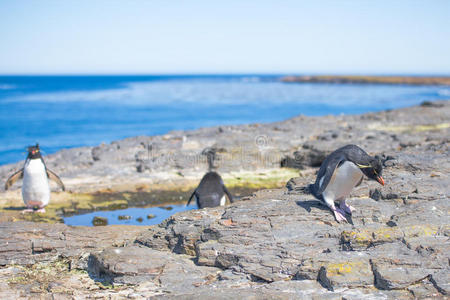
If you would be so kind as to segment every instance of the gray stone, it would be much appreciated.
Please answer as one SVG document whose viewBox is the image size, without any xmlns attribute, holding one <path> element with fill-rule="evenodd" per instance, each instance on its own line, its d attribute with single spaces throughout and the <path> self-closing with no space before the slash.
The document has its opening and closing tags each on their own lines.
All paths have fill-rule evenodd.
<svg viewBox="0 0 450 300">
<path fill-rule="evenodd" d="M 177 181 L 171 175 L 158 171 L 169 170 L 184 180 L 202 170 L 192 160 L 207 147 L 216 147 L 219 171 L 277 169 L 285 156 L 293 159 L 302 170 L 299 176 L 288 181 L 285 188 L 259 191 L 229 206 L 177 213 L 159 225 L 144 227 L 130 226 L 72 227 L 61 224 L 47 224 L 24 222 L 0 222 L 0 298 L 98 298 L 227 299 L 383 299 L 446 298 L 449 292 L 450 215 L 449 144 L 450 103 L 442 101 L 442 107 L 426 106 L 354 116 L 298 117 L 279 123 L 205 128 L 188 132 L 172 132 L 164 136 L 131 138 L 105 145 L 65 150 L 49 156 L 48 165 L 63 177 L 78 180 L 87 174 L 95 178 L 89 188 L 97 189 L 127 180 L 138 181 L 144 174 L 159 184 Z M 309 193 L 307 186 L 315 180 L 316 168 L 327 153 L 347 143 L 356 143 L 373 154 L 383 154 L 385 187 L 367 179 L 352 191 L 348 201 L 356 210 L 344 225 L 337 223 L 330 211 Z M 5 178 L 17 165 L 0 166 L 0 179 Z M 231 153 L 238 153 L 249 160 L 229 159 Z M 273 155 L 277 159 L 264 160 L 265 155 Z M 79 191 L 87 189 L 84 185 L 73 187 Z M 140 163 L 142 174 L 135 171 Z"/>
</svg>

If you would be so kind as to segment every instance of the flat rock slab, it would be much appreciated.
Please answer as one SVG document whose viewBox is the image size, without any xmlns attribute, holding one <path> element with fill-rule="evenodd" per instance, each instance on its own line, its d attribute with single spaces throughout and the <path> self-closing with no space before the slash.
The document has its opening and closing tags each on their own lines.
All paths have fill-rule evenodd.
<svg viewBox="0 0 450 300">
<path fill-rule="evenodd" d="M 114 245 L 118 246 L 122 246 L 133 242 L 136 236 L 141 232 L 145 230 L 145 227 L 127 226 L 121 226 L 99 227 L 92 228 L 88 227 L 72 227 L 61 224 L 50 224 L 26 222 L 6 222 L 0 224 L 0 266 L 17 265 L 26 266 L 46 262 L 52 262 L 62 257 L 72 259 L 72 268 L 86 268 L 89 254 Z"/>
<path fill-rule="evenodd" d="M 92 276 L 106 280 L 115 284 L 138 284 L 150 281 L 159 281 L 161 285 L 169 287 L 173 290 L 185 290 L 192 289 L 211 278 L 215 278 L 221 270 L 213 267 L 202 267 L 196 266 L 190 258 L 182 256 L 138 246 L 129 246 L 127 247 L 116 247 L 107 249 L 90 257 L 88 269 Z"/>
</svg>

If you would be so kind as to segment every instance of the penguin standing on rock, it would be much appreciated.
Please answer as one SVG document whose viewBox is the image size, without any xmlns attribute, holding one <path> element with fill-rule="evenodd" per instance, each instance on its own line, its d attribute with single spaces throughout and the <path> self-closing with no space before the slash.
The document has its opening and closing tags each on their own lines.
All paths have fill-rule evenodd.
<svg viewBox="0 0 450 300">
<path fill-rule="evenodd" d="M 207 172 L 203 177 L 200 182 L 198 186 L 192 194 L 189 199 L 186 205 L 190 205 L 189 204 L 194 196 L 196 197 L 197 204 L 199 208 L 224 206 L 226 202 L 225 194 L 231 203 L 233 203 L 233 199 L 231 194 L 225 186 L 221 177 L 218 173 L 214 172 Z"/>
<path fill-rule="evenodd" d="M 199 184 L 190 197 L 186 205 L 188 206 L 195 195 L 198 208 L 224 206 L 226 202 L 225 194 L 231 203 L 233 203 L 233 197 L 224 184 L 223 180 L 219 174 L 213 171 L 214 167 L 213 162 L 215 158 L 215 149 L 207 148 L 201 153 L 207 156 L 208 163 L 209 167 L 209 171 L 204 175 Z"/>
<path fill-rule="evenodd" d="M 48 178 L 53 180 L 62 188 L 63 192 L 65 189 L 64 185 L 60 178 L 53 172 L 46 167 L 40 151 L 39 144 L 35 144 L 37 145 L 28 147 L 28 155 L 23 168 L 11 175 L 6 182 L 5 186 L 5 190 L 7 190 L 19 179 L 23 178 L 22 191 L 22 198 L 27 208 L 22 212 L 31 212 L 35 211 L 40 212 L 45 212 L 45 207 L 49 203 L 50 197 L 50 188 Z"/>
<path fill-rule="evenodd" d="M 323 201 L 333 212 L 335 217 L 338 222 L 347 222 L 345 213 L 351 214 L 354 209 L 352 206 L 346 204 L 345 200 L 349 195 L 354 187 L 360 185 L 365 174 L 370 179 L 378 181 L 381 185 L 385 184 L 382 174 L 382 166 L 380 158 L 377 156 L 373 157 L 369 155 L 362 149 L 355 145 L 347 145 L 332 152 L 323 162 L 319 170 L 315 183 L 310 186 L 311 192 L 319 199 Z M 339 201 L 339 207 L 335 207 L 335 201 Z"/>
</svg>

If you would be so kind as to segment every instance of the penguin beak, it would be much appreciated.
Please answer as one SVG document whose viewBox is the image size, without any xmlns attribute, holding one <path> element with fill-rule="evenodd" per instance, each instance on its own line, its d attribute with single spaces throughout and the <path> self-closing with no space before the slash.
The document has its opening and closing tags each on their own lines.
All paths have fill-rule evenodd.
<svg viewBox="0 0 450 300">
<path fill-rule="evenodd" d="M 379 183 L 384 186 L 385 184 L 384 180 L 381 176 L 377 176 L 377 178 L 376 178 Z"/>
</svg>

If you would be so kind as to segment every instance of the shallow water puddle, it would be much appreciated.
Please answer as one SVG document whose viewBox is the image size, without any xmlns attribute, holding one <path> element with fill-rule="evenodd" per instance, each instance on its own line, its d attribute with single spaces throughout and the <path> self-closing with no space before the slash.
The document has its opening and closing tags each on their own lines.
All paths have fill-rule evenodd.
<svg viewBox="0 0 450 300">
<path fill-rule="evenodd" d="M 187 206 L 182 204 L 180 205 L 171 205 L 156 207 L 139 208 L 137 207 L 111 211 L 98 211 L 80 215 L 76 215 L 68 217 L 64 217 L 64 223 L 68 225 L 77 226 L 91 226 L 114 225 L 154 225 L 160 223 L 172 215 L 179 212 L 196 209 L 196 205 Z"/>
</svg>

